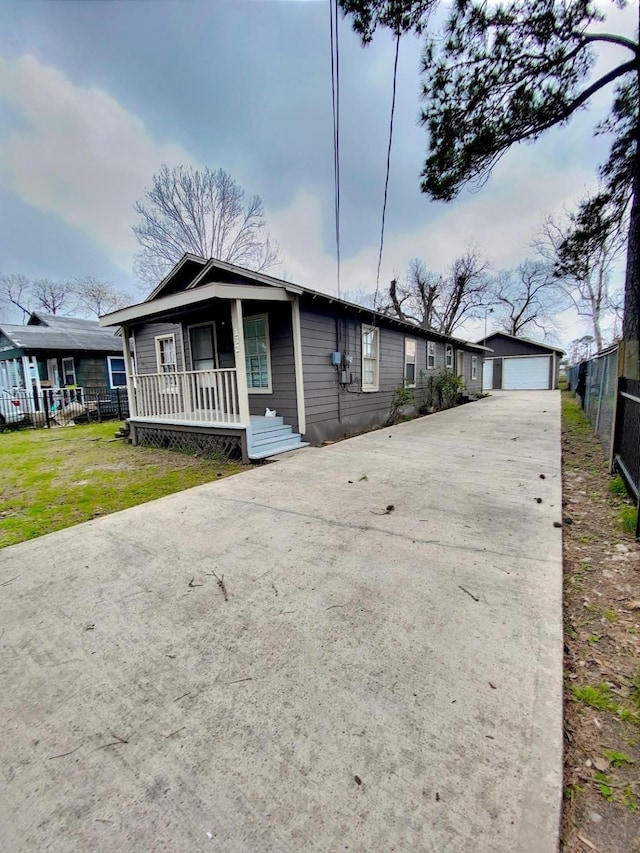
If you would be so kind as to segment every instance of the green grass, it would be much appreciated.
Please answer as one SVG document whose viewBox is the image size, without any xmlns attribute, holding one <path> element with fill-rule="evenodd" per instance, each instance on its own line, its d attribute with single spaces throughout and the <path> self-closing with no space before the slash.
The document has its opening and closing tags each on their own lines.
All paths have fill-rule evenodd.
<svg viewBox="0 0 640 853">
<path fill-rule="evenodd" d="M 630 506 L 624 506 L 620 508 L 618 515 L 619 521 L 624 531 L 631 535 L 635 536 L 637 520 L 637 508 Z"/>
<path fill-rule="evenodd" d="M 603 682 L 595 687 L 591 685 L 577 686 L 572 686 L 571 690 L 574 700 L 595 709 L 603 711 L 607 711 L 614 714 L 623 722 L 640 723 L 640 716 L 636 713 L 631 711 L 616 700 L 608 684 Z"/>
<path fill-rule="evenodd" d="M 142 503 L 240 471 L 244 467 L 241 463 L 202 459 L 170 451 L 132 446 L 112 439 L 118 424 L 111 422 L 45 430 L 23 430 L 0 434 L 0 547 L 7 546 Z"/>
<path fill-rule="evenodd" d="M 582 435 L 592 435 L 593 431 L 588 419 L 574 394 L 566 391 L 562 393 L 562 425 L 564 431 Z"/>
<path fill-rule="evenodd" d="M 608 485 L 608 489 L 611 493 L 620 497 L 627 497 L 627 490 L 624 482 L 620 476 L 617 476 L 609 480 Z"/>
<path fill-rule="evenodd" d="M 605 749 L 603 751 L 604 755 L 614 768 L 618 768 L 627 765 L 634 764 L 635 762 L 633 758 L 622 752 L 614 750 Z"/>
</svg>

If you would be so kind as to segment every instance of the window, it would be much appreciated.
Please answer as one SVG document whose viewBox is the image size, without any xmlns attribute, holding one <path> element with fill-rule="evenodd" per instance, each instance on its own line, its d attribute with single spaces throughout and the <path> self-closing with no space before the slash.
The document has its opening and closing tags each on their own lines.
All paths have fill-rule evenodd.
<svg viewBox="0 0 640 853">
<path fill-rule="evenodd" d="M 113 389 L 126 386 L 126 370 L 124 357 L 112 357 L 108 357 L 108 368 L 110 388 Z"/>
<path fill-rule="evenodd" d="M 415 387 L 416 381 L 416 353 L 417 347 L 416 340 L 414 339 L 405 338 L 404 357 L 404 382 L 407 387 Z"/>
<path fill-rule="evenodd" d="M 65 387 L 76 385 L 76 377 L 73 357 L 62 358 L 62 367 Z"/>
<path fill-rule="evenodd" d="M 477 368 L 478 356 L 471 356 L 471 377 L 472 381 L 477 379 Z"/>
<path fill-rule="evenodd" d="M 160 336 L 155 338 L 156 344 L 156 352 L 158 373 L 175 373 L 177 370 L 176 349 L 175 342 L 175 336 L 172 334 L 165 336 Z"/>
<path fill-rule="evenodd" d="M 362 391 L 377 391 L 379 386 L 379 329 L 374 327 L 362 325 Z"/>
<path fill-rule="evenodd" d="M 431 369 L 435 368 L 435 342 L 427 342 L 427 368 Z"/>
<path fill-rule="evenodd" d="M 244 333 L 247 385 L 250 393 L 272 393 L 268 319 L 267 315 L 248 317 L 244 318 Z"/>
<path fill-rule="evenodd" d="M 213 324 L 194 326 L 189 329 L 190 342 L 191 346 L 192 366 L 192 370 L 211 370 L 215 369 L 215 334 Z"/>
<path fill-rule="evenodd" d="M 446 344 L 445 349 L 445 367 L 448 369 L 453 369 L 453 345 L 450 344 Z"/>
</svg>

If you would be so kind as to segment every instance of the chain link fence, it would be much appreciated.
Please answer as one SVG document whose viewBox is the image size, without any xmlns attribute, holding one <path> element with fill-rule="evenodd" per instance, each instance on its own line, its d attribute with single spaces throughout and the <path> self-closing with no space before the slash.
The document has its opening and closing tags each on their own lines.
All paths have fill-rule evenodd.
<svg viewBox="0 0 640 853">
<path fill-rule="evenodd" d="M 618 346 L 614 345 L 589 359 L 567 369 L 567 376 L 569 387 L 579 398 L 582 406 L 602 444 L 607 457 L 609 457 L 614 426 L 614 416 L 617 388 L 618 364 Z"/>
</svg>

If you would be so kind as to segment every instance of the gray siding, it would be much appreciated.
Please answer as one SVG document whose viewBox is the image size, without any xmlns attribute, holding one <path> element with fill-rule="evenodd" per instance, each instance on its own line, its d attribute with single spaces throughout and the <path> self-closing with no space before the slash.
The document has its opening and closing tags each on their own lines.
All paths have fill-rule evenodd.
<svg viewBox="0 0 640 853">
<path fill-rule="evenodd" d="M 185 370 L 183 355 L 183 341 L 182 328 L 180 324 L 158 322 L 137 326 L 133 331 L 136 360 L 136 369 L 139 374 L 157 373 L 157 363 L 155 338 L 158 336 L 175 334 L 177 371 Z"/>
<path fill-rule="evenodd" d="M 249 393 L 249 401 L 250 413 L 254 415 L 264 415 L 266 406 L 276 410 L 278 415 L 284 418 L 284 422 L 298 429 L 292 325 L 290 304 L 281 302 L 265 303 L 244 302 L 243 307 L 243 316 L 248 317 L 254 315 L 267 314 L 268 318 L 270 345 L 272 388 L 272 394 L 256 393 Z"/>
<path fill-rule="evenodd" d="M 307 428 L 306 438 L 312 442 L 338 437 L 372 426 L 384 424 L 389 416 L 392 398 L 395 391 L 404 381 L 404 344 L 406 336 L 417 341 L 416 370 L 418 403 L 422 403 L 424 395 L 420 388 L 430 376 L 434 376 L 445 367 L 445 344 L 437 341 L 435 348 L 436 364 L 434 368 L 427 369 L 427 342 L 425 338 L 406 334 L 404 330 L 380 326 L 379 390 L 375 392 L 362 392 L 362 363 L 361 330 L 366 321 L 347 316 L 340 316 L 327 309 L 317 308 L 308 302 L 301 307 L 301 324 Z M 338 338 L 342 339 L 341 350 L 352 359 L 349 369 L 350 381 L 346 386 L 340 382 L 339 372 L 330 362 L 331 353 L 339 349 Z M 481 391 L 481 358 L 478 357 L 477 380 L 471 381 L 471 351 L 465 351 L 465 385 L 472 391 Z"/>
</svg>

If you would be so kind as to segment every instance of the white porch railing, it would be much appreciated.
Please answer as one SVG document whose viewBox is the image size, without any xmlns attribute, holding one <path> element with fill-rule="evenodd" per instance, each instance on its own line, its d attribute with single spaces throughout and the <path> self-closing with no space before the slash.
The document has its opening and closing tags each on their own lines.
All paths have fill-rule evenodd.
<svg viewBox="0 0 640 853">
<path fill-rule="evenodd" d="M 134 378 L 136 416 L 157 418 L 169 421 L 184 421 L 196 423 L 217 424 L 242 423 L 240 403 L 237 386 L 236 369 L 209 370 L 144 374 L 137 374 Z"/>
</svg>

